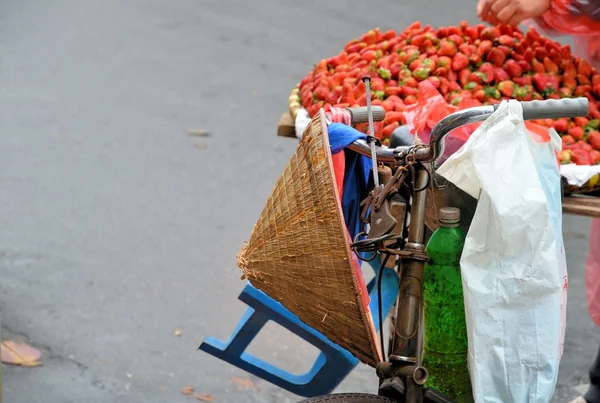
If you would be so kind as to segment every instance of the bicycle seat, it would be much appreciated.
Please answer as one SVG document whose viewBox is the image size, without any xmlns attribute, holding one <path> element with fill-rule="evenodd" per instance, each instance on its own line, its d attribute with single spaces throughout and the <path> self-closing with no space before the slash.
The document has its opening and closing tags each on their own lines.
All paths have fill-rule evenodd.
<svg viewBox="0 0 600 403">
<path fill-rule="evenodd" d="M 408 125 L 402 125 L 395 129 L 392 133 L 390 139 L 389 148 L 395 148 L 401 146 L 410 146 L 414 145 L 414 136 L 410 133 Z"/>
</svg>

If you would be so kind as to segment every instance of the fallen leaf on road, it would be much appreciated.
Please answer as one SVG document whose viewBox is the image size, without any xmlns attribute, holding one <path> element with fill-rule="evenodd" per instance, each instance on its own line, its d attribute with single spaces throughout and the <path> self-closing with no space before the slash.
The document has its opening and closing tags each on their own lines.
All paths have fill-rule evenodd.
<svg viewBox="0 0 600 403">
<path fill-rule="evenodd" d="M 199 130 L 193 130 L 189 131 L 189 135 L 191 136 L 202 137 L 210 137 L 211 135 L 211 133 L 209 131 L 201 129 L 197 129 Z"/>
<path fill-rule="evenodd" d="M 243 378 L 233 377 L 231 380 L 238 385 L 238 387 L 242 388 L 243 389 L 248 389 L 257 390 L 256 386 L 251 380 Z"/>
<path fill-rule="evenodd" d="M 194 388 L 191 386 L 184 386 L 181 392 L 184 395 L 192 395 L 194 392 Z"/>
<path fill-rule="evenodd" d="M 196 148 L 200 150 L 204 150 L 208 148 L 209 147 L 205 144 L 198 144 L 197 143 Z"/>
<path fill-rule="evenodd" d="M 214 399 L 212 395 L 207 393 L 203 393 L 205 394 L 193 394 L 192 397 L 200 401 L 207 402 L 213 402 Z"/>
<path fill-rule="evenodd" d="M 12 341 L 5 341 L 0 344 L 0 356 L 2 363 L 27 367 L 35 367 L 41 365 L 40 359 L 42 355 L 40 351 L 24 343 L 19 344 Z"/>
<path fill-rule="evenodd" d="M 174 332 L 174 335 L 178 337 L 182 336 L 182 331 L 178 329 L 177 328 Z"/>
</svg>

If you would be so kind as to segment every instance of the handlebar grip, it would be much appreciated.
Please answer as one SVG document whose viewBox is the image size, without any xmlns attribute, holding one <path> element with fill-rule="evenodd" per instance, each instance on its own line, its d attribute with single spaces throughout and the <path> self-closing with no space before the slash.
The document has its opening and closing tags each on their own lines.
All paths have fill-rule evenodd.
<svg viewBox="0 0 600 403">
<path fill-rule="evenodd" d="M 589 114 L 588 105 L 588 99 L 584 97 L 568 99 L 568 98 L 557 100 L 552 99 L 540 101 L 533 101 L 521 102 L 523 109 L 523 119 L 528 120 L 563 118 L 584 117 Z"/>
<path fill-rule="evenodd" d="M 345 108 L 350 113 L 351 117 L 351 124 L 362 123 L 367 123 L 368 121 L 367 107 L 359 107 L 355 108 Z M 372 106 L 371 108 L 374 122 L 383 121 L 386 113 L 384 108 L 380 106 Z"/>
</svg>

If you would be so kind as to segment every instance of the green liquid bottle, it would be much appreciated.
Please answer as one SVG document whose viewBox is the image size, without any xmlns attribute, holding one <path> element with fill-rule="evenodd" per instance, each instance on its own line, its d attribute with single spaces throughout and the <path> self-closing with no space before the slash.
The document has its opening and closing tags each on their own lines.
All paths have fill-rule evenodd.
<svg viewBox="0 0 600 403">
<path fill-rule="evenodd" d="M 460 260 L 465 240 L 465 234 L 459 225 L 460 219 L 460 210 L 456 208 L 441 208 L 440 213 L 440 227 L 433 233 L 426 247 L 426 252 L 430 259 L 425 265 L 423 290 L 424 310 L 424 355 L 423 364 L 430 374 L 426 386 L 431 387 L 460 402 L 473 402 L 472 391 L 468 368 L 468 344 L 462 283 L 460 267 Z"/>
</svg>

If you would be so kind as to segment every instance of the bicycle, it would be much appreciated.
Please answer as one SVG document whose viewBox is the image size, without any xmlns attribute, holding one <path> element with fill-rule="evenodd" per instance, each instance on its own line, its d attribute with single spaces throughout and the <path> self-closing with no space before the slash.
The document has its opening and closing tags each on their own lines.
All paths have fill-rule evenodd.
<svg viewBox="0 0 600 403">
<path fill-rule="evenodd" d="M 362 204 L 364 222 L 371 225 L 363 234 L 363 239 L 355 240 L 353 247 L 356 252 L 378 252 L 388 257 L 393 256 L 403 263 L 396 266 L 400 274 L 399 297 L 388 348 L 389 354 L 375 369 L 380 382 L 378 395 L 364 394 L 333 394 L 303 400 L 299 403 L 374 403 L 378 402 L 415 403 L 452 403 L 452 399 L 431 388 L 424 388 L 428 375 L 427 369 L 422 366 L 423 346 L 422 284 L 426 257 L 425 250 L 427 194 L 426 189 L 433 185 L 436 160 L 443 154 L 445 136 L 455 129 L 468 124 L 485 121 L 497 108 L 498 104 L 471 108 L 451 114 L 443 119 L 432 129 L 429 145 L 400 145 L 391 149 L 375 143 L 372 129 L 374 121 L 384 120 L 385 110 L 380 107 L 371 106 L 369 101 L 367 107 L 347 108 L 353 123 L 369 122 L 370 134 L 366 140 L 358 140 L 348 148 L 374 160 L 374 186 Z M 525 120 L 588 116 L 588 98 L 570 99 L 521 102 Z M 410 221 L 396 219 L 390 213 L 389 203 L 395 196 L 395 202 L 405 203 L 406 211 L 410 213 Z M 379 317 L 379 332 L 382 351 L 384 346 L 382 327 L 383 318 Z M 376 171 L 379 162 L 384 164 L 383 174 Z M 401 231 L 393 231 L 398 225 Z"/>
</svg>

